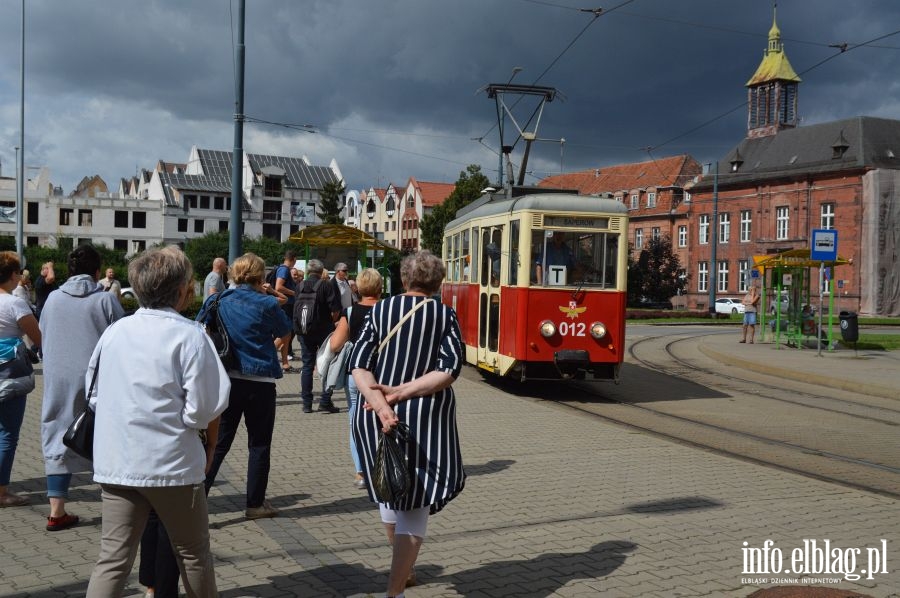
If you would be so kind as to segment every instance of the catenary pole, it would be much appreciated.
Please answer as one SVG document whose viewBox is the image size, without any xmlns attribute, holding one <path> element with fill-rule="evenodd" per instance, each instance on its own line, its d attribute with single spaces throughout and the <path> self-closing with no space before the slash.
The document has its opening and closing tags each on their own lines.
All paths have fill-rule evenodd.
<svg viewBox="0 0 900 598">
<path fill-rule="evenodd" d="M 24 169 L 25 156 L 24 133 L 25 92 L 25 0 L 22 0 L 21 39 L 20 82 L 20 135 L 17 165 L 16 227 L 16 249 L 22 269 L 26 266 L 24 257 L 23 236 L 24 190 L 25 186 Z"/>
<path fill-rule="evenodd" d="M 230 220 L 229 249 L 229 262 L 233 263 L 235 259 L 241 255 L 242 227 L 241 217 L 242 199 L 243 130 L 244 112 L 245 29 L 246 0 L 240 0 L 238 15 L 238 41 L 236 51 L 235 109 L 234 120 L 234 142 L 232 168 L 232 186 Z"/>
</svg>

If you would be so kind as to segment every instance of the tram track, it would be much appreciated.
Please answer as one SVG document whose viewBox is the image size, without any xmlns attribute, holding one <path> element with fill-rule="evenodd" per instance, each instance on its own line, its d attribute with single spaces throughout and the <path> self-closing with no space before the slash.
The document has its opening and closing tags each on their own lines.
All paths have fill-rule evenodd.
<svg viewBox="0 0 900 598">
<path fill-rule="evenodd" d="M 667 357 L 678 364 L 678 368 L 660 367 L 658 363 L 643 359 L 636 354 L 635 348 L 642 343 L 659 339 L 665 337 L 647 337 L 634 341 L 628 348 L 629 358 L 643 366 L 670 375 L 682 377 L 687 373 L 694 374 L 700 373 L 715 377 L 722 386 L 726 386 L 725 381 L 742 384 L 752 384 L 755 396 L 782 403 L 801 406 L 822 411 L 835 413 L 892 426 L 900 426 L 900 409 L 894 409 L 865 402 L 821 395 L 822 389 L 818 388 L 819 394 L 798 389 L 802 383 L 795 384 L 791 391 L 799 398 L 802 397 L 809 400 L 799 400 L 777 396 L 777 393 L 784 391 L 783 380 L 779 385 L 762 381 L 760 375 L 753 378 L 739 376 L 720 370 L 715 370 L 701 366 L 677 356 L 673 350 L 676 345 L 695 340 L 696 336 L 671 340 L 664 346 Z M 862 408 L 897 417 L 897 421 L 892 421 L 879 417 L 811 403 L 812 400 L 823 400 L 853 408 Z"/>
<path fill-rule="evenodd" d="M 683 344 L 695 336 L 675 339 L 670 336 L 654 336 L 634 341 L 629 348 L 629 362 L 658 376 L 652 383 L 661 384 L 675 396 L 682 387 L 687 398 L 652 398 L 602 385 L 578 382 L 577 387 L 593 399 L 575 397 L 554 400 L 560 404 L 605 420 L 715 452 L 826 481 L 900 499 L 900 462 L 891 448 L 900 420 L 900 411 L 881 405 L 847 399 L 838 392 L 828 396 L 776 382 L 751 379 L 698 364 L 684 355 Z"/>
</svg>

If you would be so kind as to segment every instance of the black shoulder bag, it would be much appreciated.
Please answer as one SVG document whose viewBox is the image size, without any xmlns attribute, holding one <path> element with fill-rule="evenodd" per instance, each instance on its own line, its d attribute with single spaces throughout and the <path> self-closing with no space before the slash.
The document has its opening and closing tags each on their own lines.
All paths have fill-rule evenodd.
<svg viewBox="0 0 900 598">
<path fill-rule="evenodd" d="M 92 377 L 91 383 L 86 396 L 87 403 L 83 412 L 76 417 L 63 436 L 63 444 L 78 455 L 89 460 L 93 460 L 93 446 L 95 419 L 95 413 L 90 404 L 90 399 L 93 393 L 99 369 L 99 356 Z"/>
<path fill-rule="evenodd" d="M 229 337 L 226 327 L 223 322 L 219 313 L 220 298 L 226 292 L 222 291 L 212 300 L 207 309 L 207 313 L 204 319 L 206 331 L 212 340 L 221 361 L 226 370 L 236 370 L 240 369 L 237 357 Z"/>
</svg>

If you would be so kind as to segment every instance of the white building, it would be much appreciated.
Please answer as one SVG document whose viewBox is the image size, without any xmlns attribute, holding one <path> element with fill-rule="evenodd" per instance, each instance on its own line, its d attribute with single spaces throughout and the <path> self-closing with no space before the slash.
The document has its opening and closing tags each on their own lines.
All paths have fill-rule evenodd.
<svg viewBox="0 0 900 598">
<path fill-rule="evenodd" d="M 63 197 L 61 189 L 51 186 L 48 169 L 42 168 L 36 177 L 26 181 L 25 198 L 24 244 L 30 245 L 58 246 L 62 242 L 73 245 L 88 242 L 121 250 L 130 255 L 158 243 L 179 244 L 211 232 L 228 230 L 230 224 L 232 152 L 193 148 L 186 164 L 173 164 L 160 161 L 153 171 L 143 171 L 139 177 L 121 180 L 117 193 L 98 193 L 90 197 Z M 302 227 L 320 223 L 316 210 L 324 184 L 344 179 L 335 160 L 327 167 L 313 166 L 306 157 L 296 158 L 245 153 L 242 162 L 242 233 L 250 237 L 264 236 L 282 242 Z M 15 208 L 15 178 L 0 177 L 0 208 Z M 15 236 L 15 220 L 0 218 L 0 235 Z"/>
</svg>

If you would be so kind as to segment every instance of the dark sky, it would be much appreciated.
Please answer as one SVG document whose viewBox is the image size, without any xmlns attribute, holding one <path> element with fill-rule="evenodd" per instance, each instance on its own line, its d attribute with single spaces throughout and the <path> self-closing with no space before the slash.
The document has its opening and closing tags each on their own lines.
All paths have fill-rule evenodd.
<svg viewBox="0 0 900 598">
<path fill-rule="evenodd" d="M 687 153 L 704 163 L 719 159 L 745 135 L 745 84 L 760 63 L 773 17 L 773 3 L 762 0 L 636 0 L 592 5 L 573 0 L 247 0 L 245 115 L 268 122 L 314 126 L 315 134 L 256 122 L 245 124 L 244 146 L 249 152 L 308 157 L 317 166 L 337 161 L 351 190 L 406 182 L 410 175 L 425 181 L 453 182 L 468 164 L 479 164 L 492 180 L 497 176 L 499 137 L 495 104 L 482 89 L 487 83 L 506 83 L 517 66 L 516 83 L 554 86 L 561 94 L 545 107 L 529 164 L 529 183 L 550 174 Z M 237 0 L 28 0 L 26 8 L 26 166 L 49 166 L 52 180 L 69 192 L 84 175 L 100 174 L 112 188 L 139 168 L 152 168 L 158 159 L 183 163 L 192 147 L 232 150 Z M 862 115 L 900 119 L 900 3 L 896 0 L 780 0 L 776 16 L 790 63 L 801 77 L 799 108 L 803 125 Z M 0 158 L 5 176 L 12 176 L 19 126 L 21 1 L 3 0 L 0 4 Z M 534 103 L 522 100 L 513 111 L 520 124 L 528 122 Z M 603 8 L 599 18 L 577 8 Z M 516 144 L 513 161 L 520 161 L 524 144 Z M 844 54 L 830 44 L 849 44 Z"/>
</svg>

